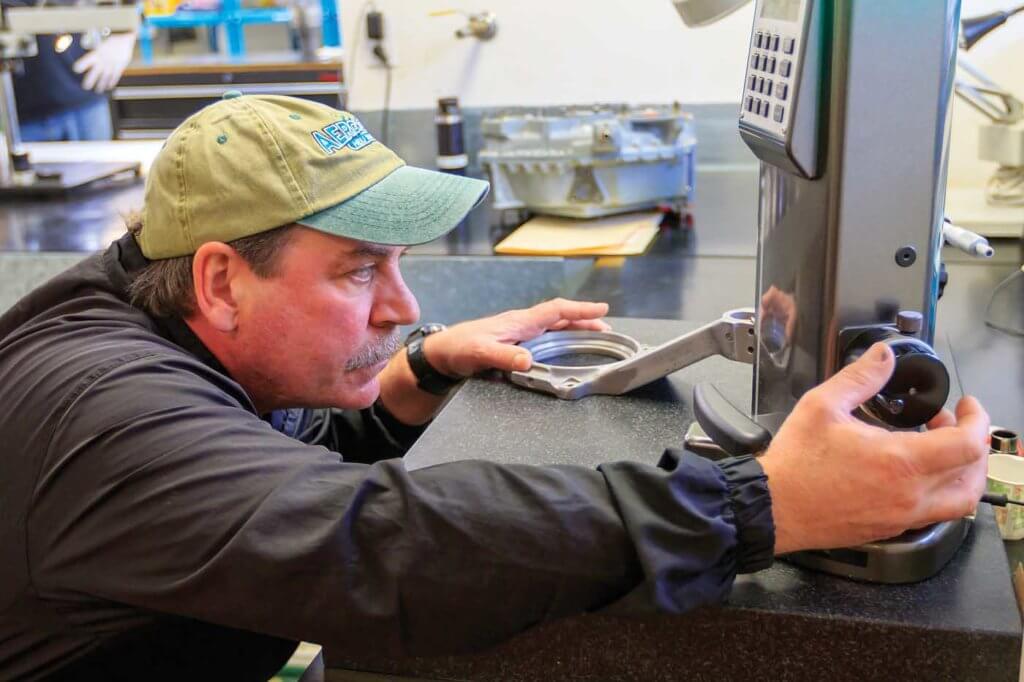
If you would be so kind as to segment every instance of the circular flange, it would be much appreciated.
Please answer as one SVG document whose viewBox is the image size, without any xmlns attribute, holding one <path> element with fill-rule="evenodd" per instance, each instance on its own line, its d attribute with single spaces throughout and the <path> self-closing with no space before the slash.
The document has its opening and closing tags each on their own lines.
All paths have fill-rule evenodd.
<svg viewBox="0 0 1024 682">
<path fill-rule="evenodd" d="M 547 364 L 547 360 L 569 355 L 596 355 L 613 358 L 618 361 L 629 359 L 640 352 L 641 346 L 636 340 L 628 336 L 614 332 L 579 330 L 581 331 L 555 331 L 546 333 L 520 345 L 531 352 L 535 364 L 546 364 L 552 367 L 564 367 L 565 365 Z M 588 366 L 572 366 L 578 370 Z M 588 365 L 594 367 L 602 365 Z"/>
</svg>

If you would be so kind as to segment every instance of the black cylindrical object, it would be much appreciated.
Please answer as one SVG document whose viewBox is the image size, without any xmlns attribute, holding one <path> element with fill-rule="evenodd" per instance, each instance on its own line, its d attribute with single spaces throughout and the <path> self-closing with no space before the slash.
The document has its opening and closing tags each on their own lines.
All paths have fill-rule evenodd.
<svg viewBox="0 0 1024 682">
<path fill-rule="evenodd" d="M 28 153 L 22 150 L 23 151 L 16 151 L 11 153 L 12 164 L 15 171 L 28 171 L 32 169 L 32 165 L 30 161 Z"/>
<path fill-rule="evenodd" d="M 379 11 L 374 10 L 368 13 L 366 17 L 367 31 L 367 37 L 372 40 L 384 40 L 384 23 L 383 14 Z"/>
<path fill-rule="evenodd" d="M 845 365 L 854 362 L 875 343 L 882 342 L 891 348 L 895 356 L 895 366 L 892 377 L 874 399 L 864 404 L 863 409 L 881 422 L 897 428 L 914 428 L 925 424 L 940 412 L 949 396 L 950 380 L 948 371 L 931 346 L 920 339 L 905 334 L 893 327 L 880 327 L 866 330 L 857 336 L 849 345 L 845 354 Z"/>
<path fill-rule="evenodd" d="M 1013 455 L 1020 454 L 1021 450 L 1020 445 L 1020 439 L 1017 433 L 1006 429 L 993 429 L 991 432 L 990 454 L 1009 454 Z"/>
<path fill-rule="evenodd" d="M 465 175 L 468 164 L 468 156 L 465 152 L 463 132 L 463 119 L 457 98 L 452 97 L 438 99 L 438 108 L 435 118 L 438 150 L 436 160 L 437 168 L 443 172 L 461 175 Z"/>
</svg>

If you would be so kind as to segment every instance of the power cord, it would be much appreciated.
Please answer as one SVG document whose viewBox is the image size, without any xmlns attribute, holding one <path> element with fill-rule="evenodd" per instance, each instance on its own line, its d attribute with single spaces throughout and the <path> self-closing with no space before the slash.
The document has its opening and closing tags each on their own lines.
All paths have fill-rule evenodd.
<svg viewBox="0 0 1024 682">
<path fill-rule="evenodd" d="M 379 43 L 373 49 L 373 53 L 381 62 L 385 68 L 385 96 L 382 117 L 382 143 L 387 147 L 389 134 L 391 91 L 392 91 L 392 67 L 390 63 L 389 58 L 383 45 Z"/>
<path fill-rule="evenodd" d="M 390 117 L 390 108 L 392 85 L 392 65 L 384 45 L 385 31 L 384 18 L 381 12 L 375 9 L 366 15 L 366 25 L 368 38 L 376 41 L 372 51 L 385 69 L 385 97 L 382 115 L 381 134 L 381 140 L 384 145 L 388 145 Z"/>
<path fill-rule="evenodd" d="M 991 312 L 994 303 L 998 294 L 1017 278 L 1021 277 L 1024 273 L 1024 265 L 1022 268 L 1005 278 L 994 290 L 986 307 L 984 319 L 985 324 L 992 328 L 1017 337 L 1024 337 L 1024 329 L 1016 328 L 999 324 L 992 319 Z"/>
<path fill-rule="evenodd" d="M 359 54 L 359 47 L 363 32 L 362 28 L 356 30 L 352 45 L 351 58 L 347 66 L 349 72 L 346 78 L 346 83 L 350 93 L 354 88 L 356 67 Z M 369 0 L 363 3 L 356 25 L 360 27 L 364 27 L 367 19 L 368 12 L 372 10 L 376 11 L 376 5 L 373 0 Z M 349 107 L 346 101 L 346 109 Z"/>
</svg>

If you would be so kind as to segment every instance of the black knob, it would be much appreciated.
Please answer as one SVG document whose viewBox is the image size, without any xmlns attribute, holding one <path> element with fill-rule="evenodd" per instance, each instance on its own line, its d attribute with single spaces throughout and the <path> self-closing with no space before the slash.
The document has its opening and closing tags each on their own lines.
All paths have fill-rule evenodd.
<svg viewBox="0 0 1024 682">
<path fill-rule="evenodd" d="M 21 151 L 12 153 L 11 158 L 13 167 L 15 171 L 27 171 L 32 169 L 32 165 L 27 152 Z"/>
<path fill-rule="evenodd" d="M 891 327 L 880 327 L 862 332 L 850 343 L 844 356 L 845 364 L 852 363 L 876 342 L 888 344 L 895 356 L 895 368 L 891 379 L 875 397 L 862 406 L 864 410 L 879 421 L 897 428 L 915 428 L 925 424 L 939 413 L 948 399 L 950 384 L 949 372 L 929 344 L 919 339 L 905 335 Z"/>
<path fill-rule="evenodd" d="M 726 399 L 714 385 L 706 383 L 696 385 L 693 394 L 693 406 L 695 418 L 701 427 L 714 443 L 731 456 L 750 455 L 766 449 L 772 438 L 771 433 L 761 425 Z"/>
</svg>

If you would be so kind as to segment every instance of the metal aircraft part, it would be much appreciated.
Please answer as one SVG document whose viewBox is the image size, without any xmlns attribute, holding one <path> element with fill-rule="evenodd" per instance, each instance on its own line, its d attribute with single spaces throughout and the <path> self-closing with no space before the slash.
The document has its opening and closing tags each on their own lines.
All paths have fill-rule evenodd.
<svg viewBox="0 0 1024 682">
<path fill-rule="evenodd" d="M 630 337 L 612 332 L 582 331 L 557 331 L 549 332 L 521 345 L 532 352 L 534 363 L 529 371 L 510 373 L 509 378 L 514 383 L 535 391 L 551 394 L 563 399 L 573 400 L 596 394 L 619 395 L 635 389 L 709 357 L 722 356 L 739 362 L 752 363 L 756 347 L 753 309 L 737 309 L 726 313 L 718 320 L 656 347 L 645 346 Z M 576 355 L 594 355 L 614 358 L 610 363 L 579 366 L 546 362 Z"/>
<path fill-rule="evenodd" d="M 526 208 L 537 213 L 580 218 L 587 218 L 644 209 L 665 204 L 681 207 L 693 197 L 696 139 L 693 119 L 677 105 L 661 106 L 572 107 L 525 113 L 513 113 L 483 120 L 484 146 L 478 157 L 491 179 L 494 208 Z"/>
</svg>

